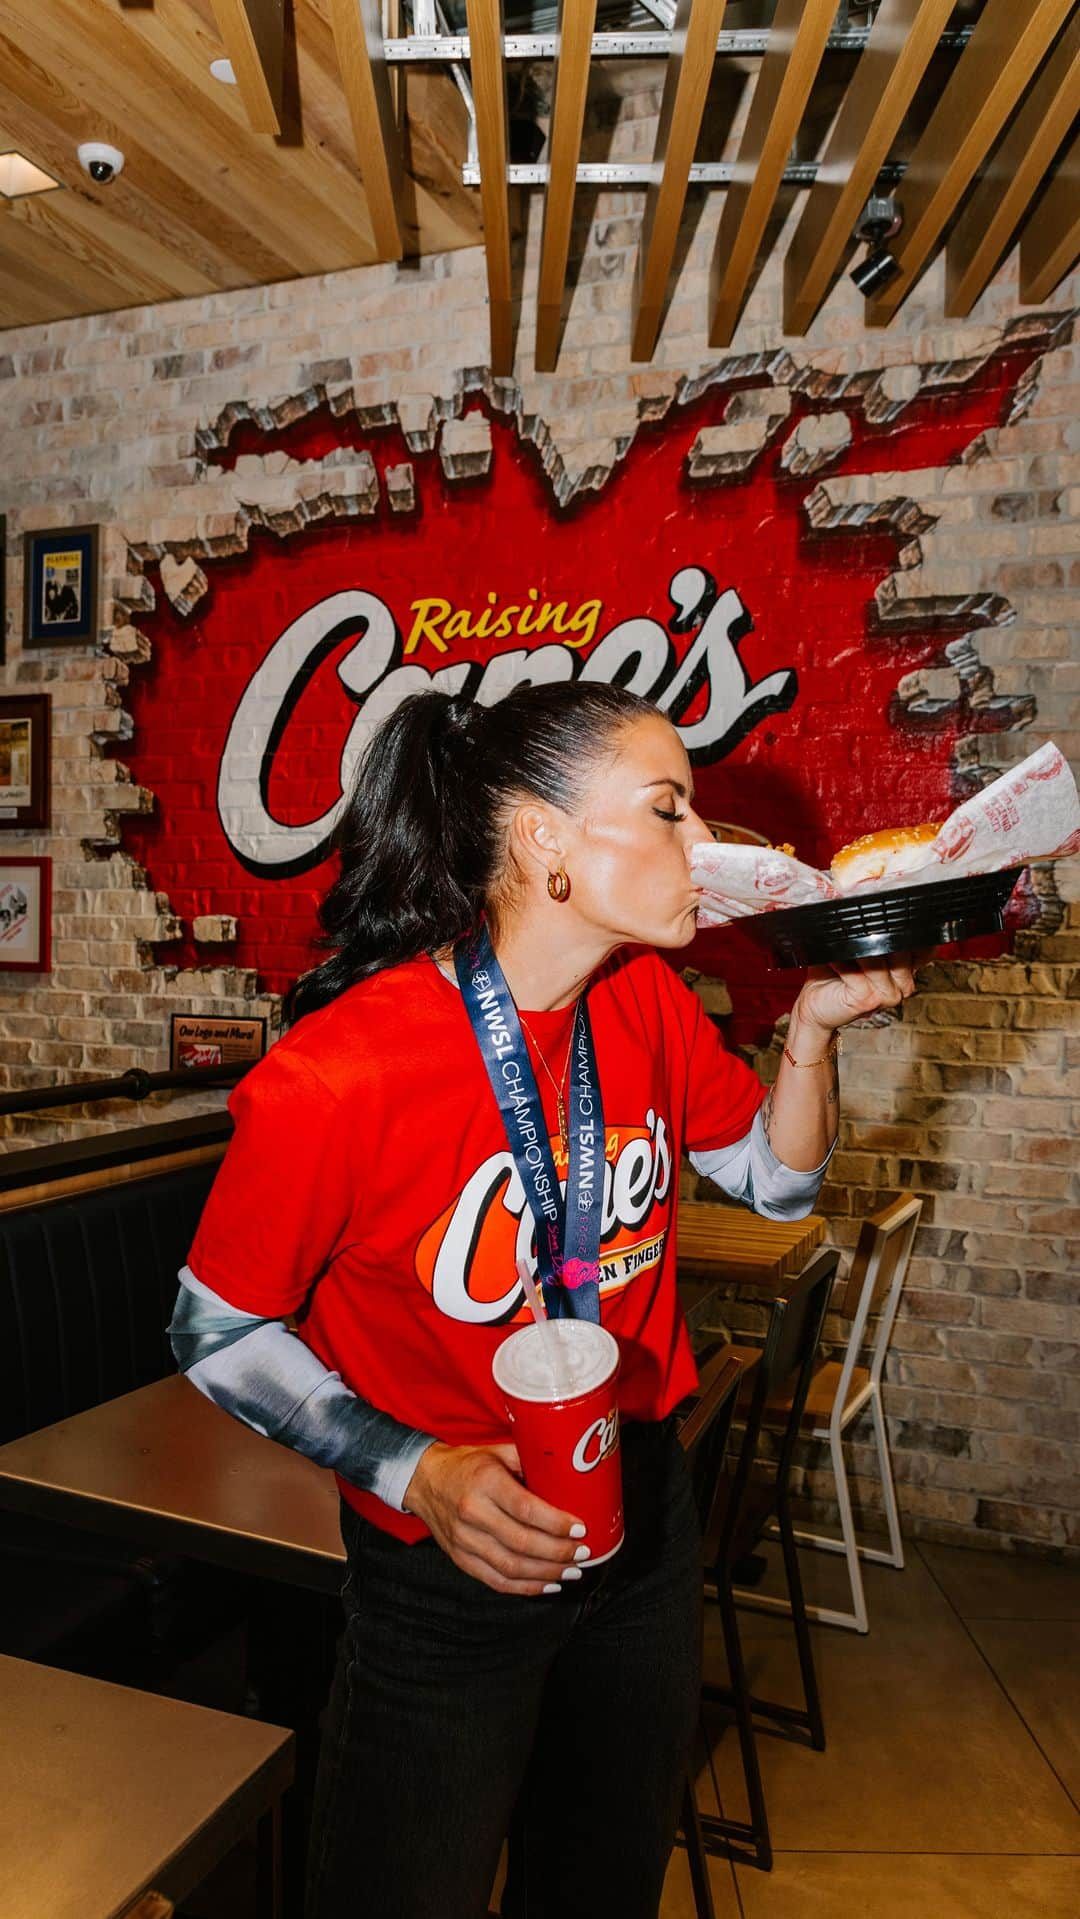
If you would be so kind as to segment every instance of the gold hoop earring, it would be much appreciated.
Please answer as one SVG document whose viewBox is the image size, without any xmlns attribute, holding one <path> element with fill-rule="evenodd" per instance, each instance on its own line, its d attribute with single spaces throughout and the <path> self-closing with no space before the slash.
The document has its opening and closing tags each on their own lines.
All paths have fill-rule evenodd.
<svg viewBox="0 0 1080 1919">
<path fill-rule="evenodd" d="M 560 903 L 564 902 L 570 897 L 571 889 L 570 878 L 563 867 L 553 874 L 549 875 L 547 884 L 549 895 L 552 899 Z"/>
</svg>

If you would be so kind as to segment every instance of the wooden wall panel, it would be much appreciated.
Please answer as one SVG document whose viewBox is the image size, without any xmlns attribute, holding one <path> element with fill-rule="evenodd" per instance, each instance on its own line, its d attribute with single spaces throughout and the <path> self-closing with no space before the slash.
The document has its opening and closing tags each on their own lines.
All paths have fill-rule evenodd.
<svg viewBox="0 0 1080 1919">
<path fill-rule="evenodd" d="M 832 0 L 780 0 L 771 27 L 767 52 L 762 60 L 736 164 L 738 177 L 727 189 L 712 262 L 710 347 L 728 346 L 735 331 L 750 276 L 836 13 Z"/>
<path fill-rule="evenodd" d="M 21 249 L 9 228 L 0 289 L 0 327 L 126 306 L 166 294 L 231 288 L 367 264 L 380 256 L 366 193 L 358 173 L 352 129 L 331 28 L 329 0 L 293 0 L 294 83 L 283 90 L 283 132 L 278 140 L 252 132 L 239 90 L 213 80 L 209 63 L 225 53 L 211 0 L 154 0 L 154 5 L 118 8 L 115 0 L 0 0 L 0 125 L 5 139 L 63 182 L 45 213 L 31 213 L 29 200 L 10 205 L 19 234 L 48 223 L 54 270 L 45 277 L 29 271 L 20 285 Z M 478 195 L 460 183 L 467 136 L 464 109 L 450 75 L 441 70 L 409 75 L 405 95 L 423 120 L 407 143 L 414 175 L 401 181 L 402 239 L 407 253 L 443 251 L 477 243 L 481 233 Z M 95 136 L 125 152 L 126 169 L 112 186 L 98 187 L 79 169 L 75 148 Z"/>
<path fill-rule="evenodd" d="M 953 7 L 954 0 L 883 0 L 864 50 L 843 99 L 821 161 L 820 175 L 811 188 L 784 261 L 784 329 L 787 334 L 804 335 L 826 295 L 853 233 L 857 218 L 876 180 Z"/>
<path fill-rule="evenodd" d="M 1080 140 L 1079 136 L 1065 154 L 1022 236 L 1020 250 L 1020 293 L 1022 301 L 1029 304 L 1039 303 L 1050 296 L 1059 282 L 1080 257 Z"/>
<path fill-rule="evenodd" d="M 482 185 L 479 194 L 460 183 L 469 130 L 465 105 L 445 65 L 386 66 L 382 35 L 409 28 L 399 0 L 363 0 L 0 0 L 0 137 L 59 180 L 56 192 L 8 204 L 0 238 L 0 327 L 333 271 L 484 242 L 487 262 L 493 367 L 506 374 L 513 366 L 512 230 L 502 0 L 465 0 Z M 900 274 L 866 307 L 869 326 L 887 325 L 949 230 L 947 313 L 966 314 L 1033 203 L 1020 254 L 1025 298 L 1040 299 L 1075 259 L 1076 149 L 1038 201 L 1080 89 L 1080 0 L 984 0 L 964 51 L 940 49 L 932 84 L 925 76 L 944 29 L 959 24 L 952 0 L 881 0 L 861 58 L 829 65 L 829 110 L 835 119 L 784 262 L 784 331 L 802 334 L 820 309 L 884 162 L 913 146 L 900 194 L 905 224 L 894 244 Z M 806 116 L 821 120 L 815 83 L 834 10 L 829 0 L 777 0 L 714 250 L 708 344 L 717 349 L 732 341 L 788 158 L 818 142 Z M 659 334 L 726 8 L 724 0 L 676 0 L 660 106 L 628 322 L 632 360 L 651 359 Z M 537 303 L 537 369 L 556 364 L 598 0 L 561 0 Z M 127 165 L 113 186 L 100 187 L 78 169 L 76 147 L 94 137 L 122 147 Z M 227 52 L 240 84 L 221 86 L 209 68 Z M 919 87 L 938 89 L 928 117 Z"/>
<path fill-rule="evenodd" d="M 272 135 L 280 134 L 283 93 L 285 24 L 283 0 L 212 0 L 216 20 L 252 130 L 257 133 Z"/>
<path fill-rule="evenodd" d="M 945 314 L 952 317 L 966 316 L 983 290 L 1045 176 L 1080 107 L 1080 18 L 1077 14 L 1055 46 L 953 228 L 947 247 Z"/>
<path fill-rule="evenodd" d="M 667 59 L 654 162 L 663 169 L 659 185 L 648 188 L 636 274 L 631 350 L 633 361 L 649 361 L 655 349 L 688 188 L 689 170 L 696 151 L 726 0 L 678 0 L 673 35 L 673 50 Z"/>
<path fill-rule="evenodd" d="M 596 19 L 596 0 L 560 0 L 558 33 L 560 50 L 556 59 L 549 152 L 549 175 L 545 197 L 538 284 L 535 364 L 538 371 L 553 371 L 557 355 L 576 183 L 589 74 L 591 39 Z"/>
<path fill-rule="evenodd" d="M 508 139 L 505 69 L 502 47 L 502 0 L 467 0 L 472 82 L 477 121 L 477 140 L 481 172 L 481 198 L 487 271 L 492 371 L 507 374 L 513 370 L 513 339 L 509 196 L 507 183 Z"/>
<path fill-rule="evenodd" d="M 899 274 L 867 308 L 868 325 L 886 325 L 921 273 L 937 241 L 1071 9 L 1074 0 L 988 0 L 969 43 L 961 55 L 929 123 L 912 156 L 903 183 L 904 228 L 892 249 L 900 267 Z"/>
<path fill-rule="evenodd" d="M 383 51 L 380 0 L 330 0 L 332 26 L 376 247 L 381 258 L 400 259 L 405 251 L 400 223 L 403 200 L 403 175 L 400 134 Z"/>
</svg>

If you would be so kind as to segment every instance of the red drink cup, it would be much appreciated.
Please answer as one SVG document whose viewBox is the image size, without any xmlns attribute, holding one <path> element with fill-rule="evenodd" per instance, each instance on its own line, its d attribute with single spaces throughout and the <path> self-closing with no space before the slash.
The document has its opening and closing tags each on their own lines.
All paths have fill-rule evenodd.
<svg viewBox="0 0 1080 1919">
<path fill-rule="evenodd" d="M 619 1365 L 618 1345 L 612 1335 L 594 1322 L 564 1319 L 526 1327 L 504 1340 L 493 1358 L 493 1376 L 503 1395 L 527 1487 L 550 1504 L 584 1522 L 590 1555 L 586 1565 L 599 1564 L 617 1552 L 623 1540 L 621 1466 L 616 1388 Z"/>
</svg>

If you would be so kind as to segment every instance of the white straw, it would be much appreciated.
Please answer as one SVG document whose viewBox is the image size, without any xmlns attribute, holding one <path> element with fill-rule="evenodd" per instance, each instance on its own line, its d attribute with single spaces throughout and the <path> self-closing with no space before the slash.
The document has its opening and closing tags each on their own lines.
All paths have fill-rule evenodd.
<svg viewBox="0 0 1080 1919">
<path fill-rule="evenodd" d="M 538 1288 L 527 1263 L 523 1258 L 517 1261 L 517 1272 L 523 1286 L 530 1309 L 541 1336 L 541 1348 L 551 1369 L 556 1390 L 567 1397 L 573 1392 L 573 1384 L 563 1367 L 561 1342 L 553 1324 L 546 1316 Z"/>
<path fill-rule="evenodd" d="M 528 1265 L 524 1258 L 517 1261 L 517 1272 L 523 1286 L 529 1306 L 536 1324 L 546 1333 L 549 1325 L 541 1300 L 540 1294 Z"/>
</svg>

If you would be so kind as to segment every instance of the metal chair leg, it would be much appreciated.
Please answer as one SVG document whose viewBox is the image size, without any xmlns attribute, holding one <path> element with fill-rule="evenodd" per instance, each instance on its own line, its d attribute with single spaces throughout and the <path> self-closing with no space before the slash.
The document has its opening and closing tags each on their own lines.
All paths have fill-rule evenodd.
<svg viewBox="0 0 1080 1919">
<path fill-rule="evenodd" d="M 703 1816 L 700 1822 L 707 1847 L 721 1851 L 724 1855 L 771 1871 L 773 1855 L 756 1742 L 751 1699 L 735 1608 L 725 1569 L 721 1568 L 717 1582 L 717 1594 L 730 1678 L 730 1699 L 735 1711 L 750 1816 L 747 1822 Z M 729 1698 L 724 1690 L 704 1685 L 703 1698 Z"/>
<path fill-rule="evenodd" d="M 839 1615 L 838 1623 L 849 1623 L 858 1633 L 868 1632 L 868 1614 L 861 1571 L 859 1550 L 843 1451 L 843 1433 L 837 1432 L 830 1436 L 830 1447 L 839 1516 L 852 1600 L 852 1614 L 849 1622 Z"/>
<path fill-rule="evenodd" d="M 898 1505 L 892 1471 L 887 1429 L 880 1392 L 875 1390 L 871 1402 L 871 1407 L 882 1489 L 892 1555 L 886 1561 L 886 1555 L 880 1555 L 882 1561 L 900 1569 L 904 1567 L 904 1552 Z"/>
<path fill-rule="evenodd" d="M 825 1749 L 826 1739 L 804 1595 L 802 1587 L 797 1548 L 785 1499 L 778 1508 L 778 1520 L 798 1653 L 812 1747 L 820 1751 Z"/>
<path fill-rule="evenodd" d="M 696 1919 L 715 1919 L 715 1910 L 711 1889 L 706 1851 L 692 1774 L 688 1769 L 685 1786 L 681 1822 L 691 1878 Z"/>
<path fill-rule="evenodd" d="M 805 1616 L 814 1622 L 864 1633 L 868 1632 L 868 1614 L 859 1559 L 869 1555 L 858 1545 L 843 1452 L 842 1432 L 830 1433 L 830 1450 L 841 1530 L 839 1540 L 791 1527 L 791 1535 L 796 1544 L 844 1554 L 846 1560 L 852 1601 L 852 1611 L 846 1611 L 804 1603 Z M 735 1588 L 735 1597 L 739 1604 L 754 1610 L 791 1613 L 791 1602 L 779 1596 L 757 1594 L 751 1590 Z M 767 1537 L 782 1538 L 779 1525 L 773 1523 L 767 1530 Z"/>
</svg>

